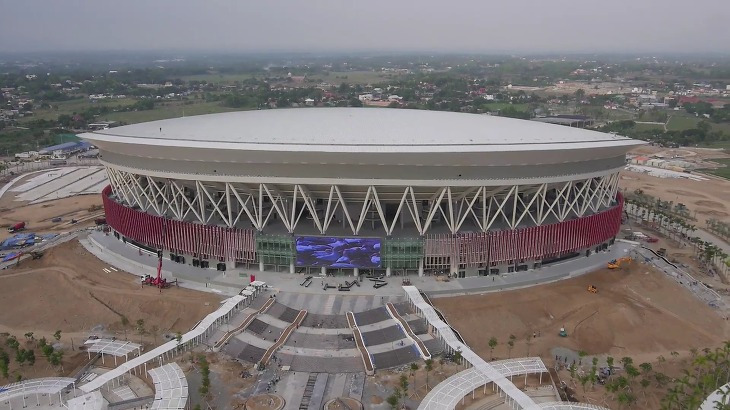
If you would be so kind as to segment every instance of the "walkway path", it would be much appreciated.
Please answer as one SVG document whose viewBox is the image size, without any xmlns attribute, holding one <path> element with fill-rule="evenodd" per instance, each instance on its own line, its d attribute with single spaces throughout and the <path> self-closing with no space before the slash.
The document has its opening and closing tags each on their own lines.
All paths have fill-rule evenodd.
<svg viewBox="0 0 730 410">
<path fill-rule="evenodd" d="M 294 321 L 286 328 L 282 334 L 277 340 L 266 352 L 260 362 L 260 364 L 265 366 L 268 362 L 273 354 L 283 345 L 295 329 L 300 325 L 307 313 L 307 310 L 301 310 Z"/>
</svg>

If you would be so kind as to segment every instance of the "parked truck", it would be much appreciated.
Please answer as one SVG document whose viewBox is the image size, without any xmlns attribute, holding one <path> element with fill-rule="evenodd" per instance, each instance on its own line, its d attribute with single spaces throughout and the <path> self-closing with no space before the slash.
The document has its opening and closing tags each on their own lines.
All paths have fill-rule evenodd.
<svg viewBox="0 0 730 410">
<path fill-rule="evenodd" d="M 8 228 L 8 232 L 12 233 L 19 232 L 25 230 L 26 226 L 26 223 L 24 222 L 19 222 Z"/>
</svg>

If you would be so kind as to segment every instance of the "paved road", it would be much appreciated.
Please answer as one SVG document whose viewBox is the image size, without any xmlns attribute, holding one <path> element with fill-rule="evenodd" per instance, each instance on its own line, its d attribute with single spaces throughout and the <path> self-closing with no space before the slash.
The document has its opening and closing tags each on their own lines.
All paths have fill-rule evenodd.
<svg viewBox="0 0 730 410">
<path fill-rule="evenodd" d="M 697 229 L 693 234 L 693 235 L 698 237 L 704 241 L 713 243 L 716 246 L 722 249 L 725 253 L 730 254 L 730 245 L 722 239 L 706 231 L 701 229 Z"/>
</svg>

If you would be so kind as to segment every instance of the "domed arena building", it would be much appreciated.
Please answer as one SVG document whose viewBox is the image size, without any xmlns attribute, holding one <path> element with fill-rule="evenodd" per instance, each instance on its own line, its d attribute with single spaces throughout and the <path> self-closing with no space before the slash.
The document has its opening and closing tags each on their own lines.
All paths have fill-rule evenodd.
<svg viewBox="0 0 730 410">
<path fill-rule="evenodd" d="M 235 267 L 257 268 L 263 271 L 317 271 L 353 273 L 447 273 L 461 277 L 539 269 L 542 264 L 590 254 L 610 247 L 620 227 L 623 200 L 618 190 L 619 172 L 625 164 L 625 153 L 642 142 L 615 135 L 542 123 L 482 115 L 398 109 L 340 108 L 311 108 L 237 112 L 170 119 L 101 130 L 80 135 L 98 147 L 111 184 L 103 192 L 107 222 L 118 238 L 163 254 L 176 262 L 223 270 Z"/>
</svg>

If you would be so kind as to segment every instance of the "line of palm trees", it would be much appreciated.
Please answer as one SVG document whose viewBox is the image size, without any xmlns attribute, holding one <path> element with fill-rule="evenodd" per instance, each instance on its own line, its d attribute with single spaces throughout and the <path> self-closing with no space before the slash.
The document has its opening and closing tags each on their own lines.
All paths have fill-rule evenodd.
<svg viewBox="0 0 730 410">
<path fill-rule="evenodd" d="M 661 406 L 662 410 L 697 409 L 705 400 L 709 394 L 730 382 L 730 340 L 714 350 L 707 348 L 700 353 L 695 349 L 691 350 L 691 356 L 689 366 L 682 370 L 682 376 L 676 378 L 663 399 Z M 730 401 L 730 389 L 725 389 L 720 400 L 715 403 L 715 408 L 722 410 L 730 410 L 730 405 L 726 404 Z"/>
<path fill-rule="evenodd" d="M 645 222 L 651 223 L 662 233 L 671 239 L 688 239 L 696 229 L 696 226 L 688 222 L 687 219 L 676 214 L 653 206 L 644 202 L 627 199 L 625 208 L 628 213 Z"/>
<path fill-rule="evenodd" d="M 707 230 L 719 237 L 726 240 L 730 240 L 730 224 L 726 223 L 713 219 L 709 219 L 706 221 L 707 225 Z"/>
<path fill-rule="evenodd" d="M 645 202 L 627 199 L 625 208 L 628 215 L 632 215 L 644 223 L 649 223 L 662 234 L 674 240 L 683 240 L 689 242 L 693 247 L 695 253 L 708 269 L 712 264 L 726 276 L 730 267 L 730 260 L 728 260 L 728 254 L 722 249 L 711 242 L 705 241 L 698 237 L 693 235 L 697 227 L 681 217 L 677 216 L 662 209 L 658 209 Z M 715 226 L 721 226 L 716 223 Z"/>
</svg>

